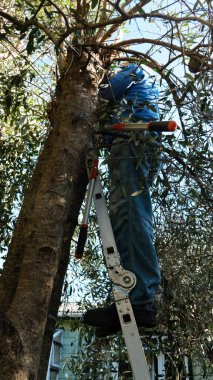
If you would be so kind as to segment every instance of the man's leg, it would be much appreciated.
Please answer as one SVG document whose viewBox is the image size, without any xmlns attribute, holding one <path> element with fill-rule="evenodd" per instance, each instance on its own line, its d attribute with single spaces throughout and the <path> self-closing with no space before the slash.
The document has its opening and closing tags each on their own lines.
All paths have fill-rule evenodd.
<svg viewBox="0 0 213 380">
<path fill-rule="evenodd" d="M 153 241 L 152 210 L 149 187 L 149 171 L 151 163 L 147 153 L 143 152 L 141 157 L 142 149 L 140 145 L 136 146 L 125 143 L 113 147 L 111 152 L 109 165 L 111 182 L 110 197 L 110 216 L 116 243 L 124 268 L 133 272 L 136 276 L 137 280 L 137 284 L 130 294 L 132 304 L 138 305 L 154 301 L 160 284 L 160 274 L 156 252 Z M 133 194 L 140 191 L 138 195 Z"/>
<path fill-rule="evenodd" d="M 130 297 L 138 326 L 153 327 L 156 323 L 156 309 L 153 303 L 157 294 L 160 281 L 160 275 L 156 253 L 152 238 L 152 211 L 148 180 L 150 164 L 150 160 L 140 146 L 136 147 L 125 142 L 125 143 L 113 146 L 109 159 L 109 165 L 111 182 L 110 199 L 110 216 L 117 246 L 120 254 L 122 263 L 124 268 L 133 272 L 137 278 L 137 285 L 130 294 Z M 114 304 L 105 308 L 101 308 L 88 311 L 84 318 L 85 322 L 94 326 L 103 326 L 103 331 L 100 329 L 98 336 L 106 336 L 119 330 L 120 326 L 115 305 Z M 131 194 L 140 190 L 142 192 L 135 196 Z"/>
</svg>

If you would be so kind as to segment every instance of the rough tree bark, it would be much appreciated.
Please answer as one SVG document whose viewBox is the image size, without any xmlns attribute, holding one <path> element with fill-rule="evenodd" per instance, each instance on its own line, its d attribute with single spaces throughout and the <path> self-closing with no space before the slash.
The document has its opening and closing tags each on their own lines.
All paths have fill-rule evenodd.
<svg viewBox="0 0 213 380">
<path fill-rule="evenodd" d="M 48 315 L 55 312 L 59 304 L 59 292 L 62 285 L 62 278 L 66 269 L 70 240 L 77 218 L 80 202 L 75 204 L 77 186 L 81 188 L 80 198 L 85 190 L 86 180 L 82 175 L 84 168 L 85 151 L 91 136 L 96 114 L 97 92 L 97 78 L 94 65 L 79 57 L 72 57 L 57 87 L 56 96 L 52 103 L 51 116 L 52 128 L 47 138 L 27 190 L 20 215 L 18 219 L 9 250 L 8 256 L 0 283 L 0 380 L 38 380 L 38 370 L 45 327 L 49 328 Z M 71 215 L 71 206 L 74 210 Z M 70 229 L 70 220 L 72 224 Z"/>
<path fill-rule="evenodd" d="M 61 295 L 64 282 L 64 278 L 66 273 L 69 262 L 70 256 L 70 247 L 71 239 L 75 230 L 78 220 L 79 211 L 85 194 L 86 186 L 88 182 L 87 172 L 83 161 L 82 166 L 82 171 L 79 167 L 79 178 L 73 191 L 73 195 L 69 210 L 64 232 L 62 251 L 62 253 L 57 273 L 54 280 L 54 284 L 52 293 L 49 305 L 48 315 L 42 346 L 38 376 L 38 380 L 46 380 L 47 370 L 52 342 L 53 334 L 56 327 L 57 315 L 60 304 L 61 299 Z"/>
</svg>

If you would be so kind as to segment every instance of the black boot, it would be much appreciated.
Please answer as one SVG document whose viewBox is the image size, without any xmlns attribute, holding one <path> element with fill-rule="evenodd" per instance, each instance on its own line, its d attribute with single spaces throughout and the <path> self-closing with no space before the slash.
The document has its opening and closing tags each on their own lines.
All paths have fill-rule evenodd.
<svg viewBox="0 0 213 380">
<path fill-rule="evenodd" d="M 91 326 L 98 327 L 102 327 L 108 325 L 106 326 L 113 324 L 117 321 L 119 324 L 119 320 L 116 307 L 114 303 L 110 305 L 105 307 L 88 310 L 84 315 L 83 318 L 83 322 Z"/>
<path fill-rule="evenodd" d="M 88 310 L 84 316 L 83 320 L 86 324 L 97 327 L 96 330 L 96 337 L 103 337 L 117 333 L 121 328 L 115 304 L 112 304 L 103 308 L 99 308 L 90 310 Z M 154 303 L 150 302 L 150 303 L 139 305 L 132 305 L 133 310 L 136 321 L 138 327 L 142 327 L 151 328 L 156 327 L 157 323 L 157 309 Z"/>
</svg>

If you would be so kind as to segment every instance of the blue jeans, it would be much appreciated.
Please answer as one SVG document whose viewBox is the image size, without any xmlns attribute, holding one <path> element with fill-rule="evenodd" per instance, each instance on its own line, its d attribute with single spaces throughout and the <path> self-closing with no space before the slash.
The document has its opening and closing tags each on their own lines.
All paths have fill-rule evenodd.
<svg viewBox="0 0 213 380">
<path fill-rule="evenodd" d="M 150 148 L 142 144 L 136 145 L 132 142 L 126 141 L 112 147 L 109 158 L 109 168 L 111 181 L 110 196 L 110 207 L 109 212 L 116 243 L 121 257 L 121 261 L 124 268 L 131 271 L 136 275 L 137 283 L 135 287 L 130 294 L 130 299 L 133 304 L 142 304 L 154 301 L 158 292 L 160 281 L 160 273 L 156 251 L 153 242 L 153 233 L 152 210 L 150 194 L 150 184 L 158 169 L 158 163 L 153 153 Z M 140 194 L 132 196 L 133 192 L 137 192 L 141 190 Z"/>
</svg>

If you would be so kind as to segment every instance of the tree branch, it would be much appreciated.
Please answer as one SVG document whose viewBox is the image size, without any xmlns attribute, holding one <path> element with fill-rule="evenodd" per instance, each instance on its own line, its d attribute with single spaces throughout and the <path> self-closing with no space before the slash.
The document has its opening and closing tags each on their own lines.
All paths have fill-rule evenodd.
<svg viewBox="0 0 213 380">
<path fill-rule="evenodd" d="M 43 31 L 54 44 L 55 46 L 57 43 L 57 41 L 55 37 L 51 34 L 49 30 L 46 26 L 35 19 L 28 20 L 23 22 L 23 21 L 5 12 L 0 9 L 0 16 L 9 21 L 21 30 L 26 31 L 30 26 L 34 25 L 36 26 Z"/>
<path fill-rule="evenodd" d="M 39 12 L 43 6 L 46 0 L 42 0 L 35 13 L 33 16 L 30 20 L 32 22 L 36 17 Z"/>
<path fill-rule="evenodd" d="M 107 45 L 99 43 L 100 44 L 84 44 L 80 46 L 89 47 L 93 47 L 105 49 L 114 50 L 120 51 L 129 54 L 134 54 L 135 56 L 139 56 L 143 53 L 130 49 L 125 49 L 122 47 L 126 46 L 135 45 L 133 44 L 149 43 L 154 45 L 158 45 L 169 49 L 170 50 L 177 51 L 183 54 L 183 52 L 182 48 L 176 45 L 162 41 L 158 40 L 154 40 L 146 38 L 141 38 L 137 39 L 134 39 L 128 40 L 113 44 L 114 45 Z M 203 62 L 203 61 L 205 57 L 205 66 L 209 68 L 209 69 L 213 69 L 213 63 L 211 64 L 208 63 L 206 57 L 201 55 L 202 54 L 196 55 L 198 61 Z M 194 49 L 190 50 L 184 50 L 185 55 L 190 57 L 195 54 L 195 53 Z M 212 58 L 210 62 L 213 62 Z"/>
<path fill-rule="evenodd" d="M 194 170 L 190 167 L 188 163 L 187 163 L 176 153 L 166 148 L 164 148 L 165 151 L 179 163 L 183 166 L 185 170 L 189 173 L 190 177 L 194 179 L 203 190 L 206 189 L 208 190 L 208 188 L 201 180 L 197 175 Z M 213 200 L 208 197 L 209 198 L 205 198 L 210 202 L 213 202 Z"/>
<path fill-rule="evenodd" d="M 159 45 L 164 47 L 182 52 L 182 50 L 179 46 L 175 45 L 171 45 L 171 43 L 163 42 L 165 41 L 156 40 L 145 38 L 137 38 L 135 39 L 131 39 L 122 41 L 113 45 L 115 47 L 113 48 L 124 46 L 128 46 L 136 44 L 149 43 L 155 45 Z"/>
<path fill-rule="evenodd" d="M 29 25 L 29 21 L 27 21 L 23 22 L 23 21 L 16 18 L 17 17 L 12 16 L 9 14 L 0 9 L 0 16 L 1 16 L 5 19 L 9 21 L 13 24 L 19 27 L 20 29 L 23 28 L 23 29 L 28 27 Z"/>
<path fill-rule="evenodd" d="M 204 20 L 198 17 L 193 16 L 179 17 L 162 14 L 156 13 L 155 12 L 139 14 L 135 14 L 125 13 L 125 17 L 123 16 L 113 18 L 94 23 L 88 22 L 84 20 L 81 20 L 81 25 L 77 25 L 73 27 L 69 27 L 57 40 L 49 31 L 45 25 L 35 20 L 30 20 L 24 22 L 11 15 L 7 13 L 0 9 L 0 15 L 20 28 L 26 29 L 33 24 L 34 24 L 41 28 L 58 48 L 62 42 L 72 33 L 76 31 L 85 29 L 92 30 L 102 27 L 112 25 L 116 25 L 116 28 L 126 20 L 130 20 L 136 18 L 144 18 L 142 19 L 150 18 L 161 19 L 169 21 L 179 22 L 186 21 L 196 21 L 202 24 L 207 26 L 211 29 L 213 29 L 213 24 L 209 21 Z M 75 14 L 76 19 L 80 18 Z M 130 11 L 131 13 L 137 5 Z M 146 0 L 143 4 L 147 2 Z"/>
<path fill-rule="evenodd" d="M 51 0 L 48 0 L 48 1 L 52 6 L 56 8 L 59 14 L 61 14 L 65 22 L 66 26 L 66 27 L 68 30 L 70 26 L 69 25 L 68 19 L 67 18 L 63 11 Z"/>
<path fill-rule="evenodd" d="M 135 18 L 147 17 L 148 18 L 156 18 L 163 19 L 169 21 L 179 22 L 188 21 L 196 21 L 202 24 L 207 26 L 211 29 L 213 29 L 213 24 L 210 22 L 195 16 L 178 17 L 174 16 L 166 15 L 152 12 L 150 13 L 145 13 L 142 15 L 134 15 Z"/>
<path fill-rule="evenodd" d="M 209 191 L 213 190 L 207 186 L 206 185 L 197 175 L 193 168 L 189 166 L 189 164 L 188 163 L 184 161 L 185 160 L 179 156 L 181 155 L 159 143 L 154 142 L 154 144 L 151 140 L 147 139 L 148 144 L 149 144 L 154 147 L 158 146 L 162 151 L 166 153 L 180 164 L 181 164 L 184 169 L 185 170 L 186 170 L 191 178 L 195 180 L 201 189 L 202 193 L 204 196 L 208 201 L 208 202 L 213 203 L 213 199 L 209 198 L 207 194 L 206 193 L 207 190 L 211 190 Z"/>
<path fill-rule="evenodd" d="M 141 14 L 129 14 L 128 12 L 128 20 L 130 20 L 136 18 L 150 18 L 163 19 L 167 21 L 181 22 L 186 21 L 196 21 L 202 24 L 207 26 L 212 29 L 213 29 L 213 24 L 210 22 L 202 19 L 198 17 L 193 16 L 179 17 L 161 14 L 152 12 L 150 13 L 145 13 Z M 126 21 L 123 17 L 115 17 L 115 18 L 108 20 L 104 20 L 100 22 L 93 24 L 95 23 L 86 23 L 86 27 L 90 29 L 97 29 L 95 28 L 100 27 L 117 24 Z"/>
<path fill-rule="evenodd" d="M 134 14 L 126 14 L 129 16 L 122 17 L 124 16 L 116 17 L 115 17 L 111 19 L 104 20 L 94 23 L 92 23 L 84 21 L 83 25 L 77 25 L 74 27 L 70 28 L 65 32 L 60 37 L 57 42 L 57 46 L 61 46 L 59 45 L 73 32 L 79 30 L 87 29 L 90 30 L 94 30 L 101 27 L 112 25 L 116 25 L 115 31 L 123 22 L 136 18 L 144 18 L 142 19 L 150 18 L 163 19 L 167 21 L 181 22 L 184 21 L 196 21 L 202 24 L 207 26 L 212 29 L 213 29 L 213 24 L 210 22 L 202 19 L 198 17 L 189 16 L 183 17 L 179 17 L 167 15 L 151 12 L 152 13 Z"/>
<path fill-rule="evenodd" d="M 121 59 L 116 57 L 114 60 L 118 60 L 127 61 L 132 60 L 136 61 L 136 59 L 134 57 L 137 57 L 139 58 L 141 63 L 142 63 L 141 60 L 145 58 L 145 59 L 150 61 L 150 67 L 153 69 L 161 70 L 161 67 L 157 62 L 147 55 L 141 52 L 136 51 L 131 49 L 125 49 L 121 47 L 116 47 L 115 49 L 115 45 L 96 44 L 92 43 L 87 43 L 89 44 L 80 44 L 81 47 L 92 47 L 97 49 L 98 48 L 105 50 L 110 50 L 114 51 L 114 50 L 122 52 L 127 54 L 131 54 L 135 55 L 131 58 L 126 57 Z"/>
<path fill-rule="evenodd" d="M 120 7 L 118 2 L 114 3 L 112 1 L 108 0 L 107 1 L 110 5 L 114 7 L 115 11 L 116 9 L 118 13 L 125 18 L 125 17 L 129 17 L 128 16 L 124 10 Z"/>
<path fill-rule="evenodd" d="M 125 14 L 125 18 L 123 21 L 123 23 L 125 19 L 129 19 L 129 15 L 134 15 L 134 14 L 138 9 L 139 4 L 141 7 L 149 3 L 151 1 L 149 0 L 144 0 L 142 1 L 141 1 L 135 5 L 129 11 L 128 9 L 128 14 L 124 9 L 127 5 L 131 3 L 131 1 L 128 1 L 123 5 L 122 10 L 123 10 Z M 111 37 L 112 35 L 122 23 L 121 21 L 121 23 L 117 25 L 113 25 L 102 37 L 100 41 L 101 43 L 105 41 Z"/>
</svg>

